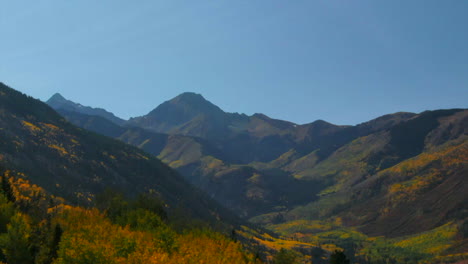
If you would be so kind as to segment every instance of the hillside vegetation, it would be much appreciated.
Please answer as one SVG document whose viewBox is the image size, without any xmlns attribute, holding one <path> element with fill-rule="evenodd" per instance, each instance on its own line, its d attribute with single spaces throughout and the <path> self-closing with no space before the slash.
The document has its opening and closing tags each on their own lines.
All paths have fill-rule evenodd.
<svg viewBox="0 0 468 264">
<path fill-rule="evenodd" d="M 51 263 L 55 264 L 92 263 L 112 264 L 125 263 L 253 263 L 261 263 L 253 255 L 245 252 L 240 244 L 221 234 L 207 229 L 194 229 L 177 232 L 173 223 L 167 220 L 158 200 L 142 196 L 133 202 L 128 202 L 115 196 L 102 197 L 100 205 L 106 205 L 102 212 L 95 208 L 86 208 L 68 205 L 62 198 L 49 195 L 41 188 L 30 183 L 26 175 L 7 170 L 2 172 L 0 199 L 0 261 L 15 264 Z"/>
</svg>

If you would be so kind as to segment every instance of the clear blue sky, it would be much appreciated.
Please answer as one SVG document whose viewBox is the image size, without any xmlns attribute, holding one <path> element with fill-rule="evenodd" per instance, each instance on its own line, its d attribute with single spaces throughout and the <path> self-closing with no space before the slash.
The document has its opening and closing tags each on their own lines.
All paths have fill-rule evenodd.
<svg viewBox="0 0 468 264">
<path fill-rule="evenodd" d="M 196 0 L 135 1 L 101 0 L 64 1 L 60 0 L 11 1 L 0 0 L 0 81 L 41 100 L 45 100 L 58 91 L 71 100 L 95 107 L 102 107 L 124 118 L 145 114 L 162 102 L 186 91 L 199 92 L 226 111 L 252 114 L 258 112 L 277 118 L 302 123 L 323 119 L 336 124 L 356 124 L 384 114 L 400 111 L 418 112 L 428 109 L 468 107 L 468 1 L 460 0 L 345 0 Z"/>
</svg>

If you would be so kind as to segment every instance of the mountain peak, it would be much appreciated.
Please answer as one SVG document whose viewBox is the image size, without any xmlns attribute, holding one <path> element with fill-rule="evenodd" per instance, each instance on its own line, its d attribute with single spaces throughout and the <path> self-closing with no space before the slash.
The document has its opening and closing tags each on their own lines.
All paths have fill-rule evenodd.
<svg viewBox="0 0 468 264">
<path fill-rule="evenodd" d="M 320 119 L 317 120 L 316 120 L 311 123 L 310 124 L 310 125 L 319 126 L 336 126 L 324 120 Z"/>
<path fill-rule="evenodd" d="M 181 94 L 170 100 L 170 102 L 177 103 L 195 104 L 196 105 L 209 103 L 202 95 L 197 93 L 191 92 L 185 92 Z"/>
<path fill-rule="evenodd" d="M 261 119 L 272 119 L 270 118 L 264 114 L 260 113 L 255 113 L 251 116 L 254 117 Z"/>
<path fill-rule="evenodd" d="M 198 93 L 192 92 L 185 92 L 181 93 L 181 94 L 176 97 L 178 97 L 183 98 L 181 97 L 190 98 L 194 98 L 199 97 L 197 98 L 202 98 L 204 99 L 202 95 Z"/>
<path fill-rule="evenodd" d="M 51 104 L 62 104 L 67 102 L 68 100 L 65 98 L 59 93 L 55 93 L 52 97 L 49 98 L 46 103 Z"/>
<path fill-rule="evenodd" d="M 185 130 L 182 134 L 187 134 L 191 135 L 196 134 L 198 137 L 200 131 L 193 132 L 201 127 L 202 122 L 206 122 L 206 120 L 210 120 L 217 124 L 222 123 L 225 118 L 226 113 L 217 106 L 207 100 L 200 94 L 192 92 L 185 92 L 161 104 L 145 116 L 137 117 L 132 119 L 132 123 L 154 131 L 166 133 L 175 129 Z"/>
<path fill-rule="evenodd" d="M 191 117 L 200 114 L 210 114 L 223 112 L 221 109 L 206 99 L 200 94 L 192 92 L 185 92 L 170 100 L 165 102 L 152 111 L 147 115 L 152 116 L 159 115 L 159 117 L 163 117 L 160 115 L 174 114 L 174 112 L 185 113 L 182 115 L 187 115 Z"/>
<path fill-rule="evenodd" d="M 60 93 L 56 93 L 48 100 L 66 100 Z"/>
<path fill-rule="evenodd" d="M 63 107 L 65 105 L 74 104 L 74 103 L 68 100 L 59 93 L 56 93 L 45 102 L 56 109 L 59 108 Z"/>
</svg>

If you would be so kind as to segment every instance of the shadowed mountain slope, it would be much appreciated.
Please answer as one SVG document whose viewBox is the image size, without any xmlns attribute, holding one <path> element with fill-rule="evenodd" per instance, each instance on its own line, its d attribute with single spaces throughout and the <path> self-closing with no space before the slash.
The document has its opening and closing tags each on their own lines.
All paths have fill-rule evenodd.
<svg viewBox="0 0 468 264">
<path fill-rule="evenodd" d="M 163 134 L 136 127 L 119 127 L 101 118 L 58 110 L 71 121 L 82 127 L 110 136 L 139 147 L 157 156 L 172 167 L 177 169 L 191 182 L 206 191 L 215 199 L 244 216 L 252 216 L 271 211 L 275 208 L 291 208 L 314 201 L 349 188 L 363 181 L 373 174 L 395 165 L 404 160 L 422 153 L 426 136 L 439 125 L 438 119 L 464 111 L 458 110 L 429 111 L 418 115 L 404 112 L 386 115 L 355 126 L 338 126 L 319 120 L 309 124 L 299 125 L 284 121 L 272 119 L 262 114 L 256 114 L 252 116 L 237 115 L 243 123 L 229 126 L 224 140 L 191 136 L 179 131 Z M 191 93 L 184 93 L 158 107 L 142 119 L 153 120 L 153 131 L 159 122 L 178 125 L 195 122 L 199 115 L 224 117 L 223 122 L 232 122 L 231 116 L 236 115 L 225 113 L 199 95 Z M 272 156 L 266 162 L 249 162 L 261 156 L 262 151 Z M 440 131 L 437 138 L 440 144 L 460 136 L 460 132 L 444 140 Z M 458 124 L 458 131 L 463 131 L 464 124 Z M 174 120 L 169 120 L 171 115 L 179 116 Z M 256 157 L 247 157 L 253 153 Z M 214 118 L 209 122 L 216 123 Z M 133 125 L 139 122 L 129 123 Z"/>
<path fill-rule="evenodd" d="M 167 204 L 170 210 L 177 208 L 181 208 L 190 215 L 216 223 L 220 217 L 231 217 L 227 211 L 190 184 L 175 171 L 151 155 L 139 149 L 110 138 L 86 131 L 69 123 L 50 107 L 40 101 L 24 95 L 0 83 L 0 163 L 9 168 L 23 172 L 29 176 L 31 182 L 39 185 L 52 194 L 59 195 L 70 201 L 86 205 L 94 200 L 95 195 L 109 188 L 120 190 L 132 197 L 145 192 L 159 195 Z"/>
</svg>

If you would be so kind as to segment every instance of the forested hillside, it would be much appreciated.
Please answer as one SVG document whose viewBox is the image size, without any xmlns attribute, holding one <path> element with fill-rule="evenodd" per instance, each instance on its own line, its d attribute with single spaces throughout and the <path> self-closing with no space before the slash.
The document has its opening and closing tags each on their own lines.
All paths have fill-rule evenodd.
<svg viewBox="0 0 468 264">
<path fill-rule="evenodd" d="M 168 218 L 160 200 L 150 196 L 142 195 L 130 201 L 125 200 L 121 194 L 109 193 L 100 196 L 96 204 L 101 210 L 68 205 L 64 199 L 50 195 L 40 187 L 29 182 L 27 175 L 3 169 L 1 173 L 0 209 L 0 263 L 23 264 L 79 264 L 100 263 L 104 264 L 135 263 L 260 263 L 259 259 L 245 251 L 239 243 L 226 236 L 208 229 L 186 229 L 182 232 Z"/>
</svg>

